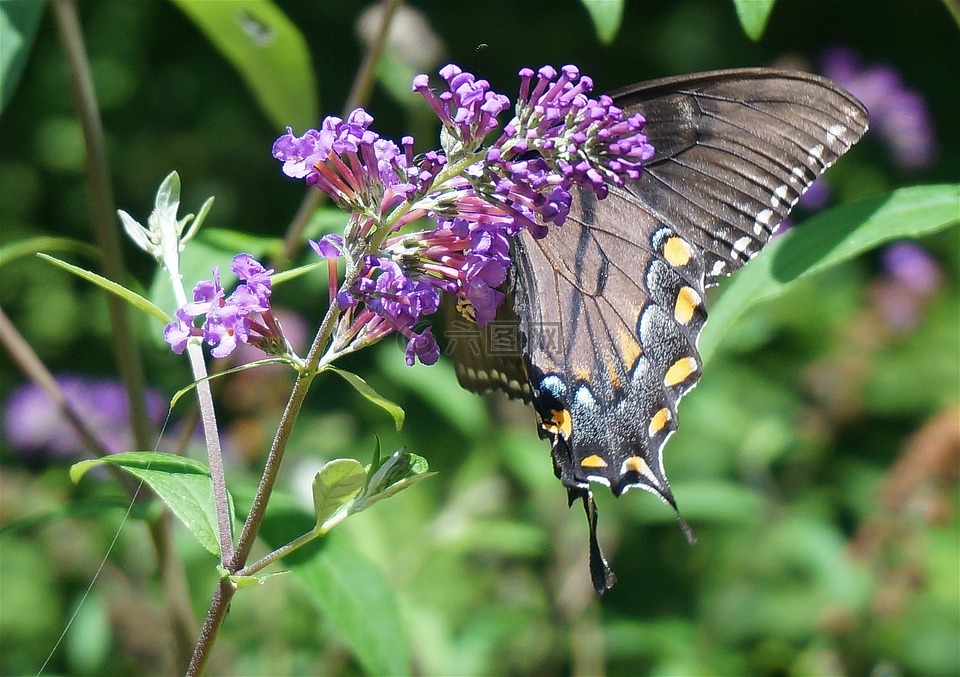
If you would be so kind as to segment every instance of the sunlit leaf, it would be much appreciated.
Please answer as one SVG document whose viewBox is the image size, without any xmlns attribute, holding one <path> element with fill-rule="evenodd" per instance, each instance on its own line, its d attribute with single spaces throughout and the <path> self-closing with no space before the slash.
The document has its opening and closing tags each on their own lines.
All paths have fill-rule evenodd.
<svg viewBox="0 0 960 677">
<path fill-rule="evenodd" d="M 366 477 L 362 464 L 353 459 L 335 459 L 325 464 L 316 475 L 313 484 L 313 490 L 314 507 L 318 528 L 345 504 L 354 498 L 364 485 Z"/>
<path fill-rule="evenodd" d="M 378 393 L 363 379 L 354 373 L 332 367 L 327 367 L 328 370 L 338 374 L 349 383 L 362 395 L 367 399 L 385 410 L 393 417 L 397 431 L 401 430 L 404 422 L 405 416 L 404 410 L 399 406 L 383 397 Z"/>
<path fill-rule="evenodd" d="M 428 471 L 428 464 L 425 458 L 400 449 L 383 462 L 374 472 L 371 465 L 372 476 L 365 484 L 362 495 L 357 498 L 356 512 L 362 511 L 377 502 L 394 495 L 420 481 L 436 474 Z M 379 455 L 378 451 L 375 457 Z"/>
<path fill-rule="evenodd" d="M 212 482 L 208 468 L 200 462 L 185 457 L 159 452 L 128 452 L 80 462 L 73 465 L 70 470 L 70 478 L 76 484 L 90 468 L 108 464 L 117 466 L 146 483 L 187 527 L 204 547 L 216 556 L 220 553 L 217 517 Z"/>
<path fill-rule="evenodd" d="M 396 675 L 409 674 L 411 670 L 409 640 L 394 590 L 381 571 L 371 562 L 347 547 L 334 533 L 326 538 L 325 546 L 311 559 L 293 566 L 293 571 L 304 584 L 308 597 L 324 612 L 327 622 L 338 630 L 360 664 L 369 675 Z"/>
<path fill-rule="evenodd" d="M 227 2 L 197 2 L 193 0 L 172 0 L 189 17 L 240 74 L 273 124 L 281 129 L 288 124 L 299 131 L 316 124 L 318 116 L 318 93 L 316 76 L 304 36 L 277 6 L 269 0 L 231 0 Z"/>
<path fill-rule="evenodd" d="M 599 40 L 604 44 L 611 44 L 616 36 L 621 24 L 624 4 L 624 0 L 581 0 L 590 15 Z"/>
<path fill-rule="evenodd" d="M 914 238 L 936 232 L 960 221 L 957 206 L 960 202 L 960 185 L 946 184 L 905 188 L 886 195 L 840 205 L 824 211 L 770 243 L 763 252 L 732 279 L 712 309 L 700 341 L 700 351 L 704 364 L 712 358 L 723 338 L 748 308 L 759 302 L 779 295 L 795 280 L 849 260 L 883 243 L 902 238 Z"/>
<path fill-rule="evenodd" d="M 765 30 L 769 16 L 776 0 L 733 0 L 739 20 L 746 35 L 751 39 L 755 41 L 759 40 Z"/>
</svg>

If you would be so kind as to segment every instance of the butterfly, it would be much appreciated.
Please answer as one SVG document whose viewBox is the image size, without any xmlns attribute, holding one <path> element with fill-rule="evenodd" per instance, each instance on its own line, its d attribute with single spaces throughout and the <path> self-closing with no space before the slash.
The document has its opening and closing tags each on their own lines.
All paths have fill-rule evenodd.
<svg viewBox="0 0 960 677">
<path fill-rule="evenodd" d="M 498 390 L 533 404 L 539 420 L 539 433 L 550 441 L 555 473 L 567 489 L 569 506 L 580 499 L 589 519 L 591 580 L 598 597 L 617 582 L 596 540 L 597 514 L 590 483 L 606 484 L 616 496 L 636 487 L 650 492 L 678 510 L 663 467 L 663 446 L 677 427 L 677 403 L 700 380 L 702 364 L 696 343 L 707 318 L 705 289 L 741 267 L 760 251 L 813 181 L 861 138 L 868 128 L 868 110 L 854 97 L 823 77 L 800 72 L 757 68 L 716 71 L 672 77 L 632 85 L 610 94 L 628 116 L 639 112 L 647 119 L 643 130 L 656 151 L 638 180 L 611 189 L 604 201 L 585 191 L 576 193 L 568 220 L 539 240 L 524 232 L 514 244 L 514 265 L 504 290 L 508 295 L 495 320 L 478 333 L 479 341 L 450 342 L 460 385 L 477 393 Z M 461 328 L 470 308 L 460 308 L 447 322 Z M 694 535 L 677 511 L 679 523 L 691 543 Z"/>
</svg>

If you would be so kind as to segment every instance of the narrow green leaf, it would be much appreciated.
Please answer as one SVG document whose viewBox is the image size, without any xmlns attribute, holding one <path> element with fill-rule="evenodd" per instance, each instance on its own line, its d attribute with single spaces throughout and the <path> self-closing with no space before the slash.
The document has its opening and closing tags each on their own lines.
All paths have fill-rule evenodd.
<svg viewBox="0 0 960 677">
<path fill-rule="evenodd" d="M 320 260 L 312 263 L 271 275 L 271 285 L 276 286 L 295 278 L 299 277 L 321 266 L 326 267 L 328 261 L 324 260 Z"/>
<path fill-rule="evenodd" d="M 218 557 L 220 553 L 216 510 L 209 470 L 204 464 L 189 458 L 160 452 L 128 452 L 80 462 L 70 468 L 70 478 L 76 484 L 89 469 L 100 465 L 109 464 L 119 467 L 146 483 L 187 527 L 204 547 Z"/>
<path fill-rule="evenodd" d="M 335 532 L 325 539 L 325 546 L 313 558 L 293 566 L 292 570 L 304 584 L 309 597 L 325 614 L 329 623 L 337 629 L 353 652 L 358 662 L 369 675 L 402 675 L 411 673 L 410 644 L 395 592 L 382 572 L 372 563 L 346 546 Z"/>
<path fill-rule="evenodd" d="M 406 489 L 423 480 L 437 475 L 436 472 L 425 472 L 417 473 L 403 479 L 392 482 L 381 491 L 364 499 L 362 503 L 356 508 L 356 513 L 365 510 L 376 503 L 392 496 Z"/>
<path fill-rule="evenodd" d="M 136 308 L 152 316 L 166 325 L 173 320 L 158 307 L 145 298 L 121 285 L 96 274 L 40 252 L 37 256 L 82 278 L 125 300 Z"/>
<path fill-rule="evenodd" d="M 326 370 L 336 373 L 349 383 L 362 395 L 370 401 L 387 411 L 393 418 L 398 432 L 402 428 L 405 418 L 405 412 L 401 407 L 383 397 L 378 393 L 363 379 L 356 374 L 333 367 L 326 367 Z"/>
<path fill-rule="evenodd" d="M 0 266 L 6 265 L 15 259 L 44 252 L 60 251 L 79 254 L 94 260 L 99 260 L 100 256 L 99 250 L 88 243 L 68 238 L 42 236 L 11 242 L 0 249 Z"/>
<path fill-rule="evenodd" d="M 362 464 L 354 459 L 335 459 L 325 464 L 316 475 L 313 484 L 313 495 L 315 512 L 318 527 L 322 526 L 325 521 L 334 514 L 345 504 L 354 498 L 363 486 L 366 476 Z"/>
<path fill-rule="evenodd" d="M 598 37 L 601 43 L 609 45 L 615 38 L 621 24 L 624 4 L 624 0 L 581 0 L 590 15 L 592 21 Z"/>
<path fill-rule="evenodd" d="M 46 4 L 43 0 L 0 0 L 0 113 L 4 110 L 18 84 L 34 41 Z"/>
<path fill-rule="evenodd" d="M 746 35 L 752 40 L 757 41 L 761 38 L 765 30 L 769 16 L 776 0 L 733 0 L 738 17 Z"/>
<path fill-rule="evenodd" d="M 714 355 L 722 339 L 748 308 L 761 301 L 775 297 L 784 291 L 792 281 L 851 259 L 879 245 L 892 240 L 918 237 L 935 232 L 960 222 L 960 184 L 944 184 L 904 188 L 888 194 L 838 206 L 822 212 L 769 244 L 763 252 L 732 279 L 710 312 L 710 318 L 701 337 L 700 350 L 703 362 L 707 363 Z"/>
<path fill-rule="evenodd" d="M 240 365 L 232 368 L 209 375 L 198 381 L 193 382 L 177 391 L 172 398 L 168 408 L 171 412 L 179 400 L 186 394 L 193 390 L 200 381 L 208 381 L 225 376 L 261 366 L 269 364 L 279 364 L 277 363 L 292 364 L 288 359 L 281 357 L 270 357 Z"/>
<path fill-rule="evenodd" d="M 376 442 L 370 465 L 366 467 L 366 476 L 363 487 L 361 491 L 364 494 L 368 494 L 371 481 L 377 474 L 383 464 L 381 461 L 381 445 L 379 436 L 375 436 Z"/>
<path fill-rule="evenodd" d="M 192 20 L 208 39 L 234 67 L 250 88 L 267 117 L 279 128 L 289 125 L 300 131 L 316 123 L 318 116 L 318 92 L 316 76 L 305 39 L 299 30 L 271 0 L 232 0 L 228 2 L 197 2 L 193 0 L 174 0 L 175 4 Z"/>
</svg>

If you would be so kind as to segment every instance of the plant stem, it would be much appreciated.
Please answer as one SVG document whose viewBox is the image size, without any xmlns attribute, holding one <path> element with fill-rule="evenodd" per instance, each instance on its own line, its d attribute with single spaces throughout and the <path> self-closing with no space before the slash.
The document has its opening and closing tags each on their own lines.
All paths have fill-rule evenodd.
<svg viewBox="0 0 960 677">
<path fill-rule="evenodd" d="M 248 576 L 252 575 L 296 550 L 319 537 L 323 536 L 327 532 L 315 529 L 302 535 L 293 541 L 270 553 L 259 560 L 237 571 L 235 575 L 240 576 Z"/>
<path fill-rule="evenodd" d="M 54 0 L 51 5 L 69 71 L 73 96 L 84 138 L 87 177 L 91 211 L 91 218 L 105 276 L 115 282 L 122 283 L 126 274 L 118 220 L 103 129 L 78 16 L 73 0 Z M 135 437 L 140 448 L 149 448 L 153 437 L 145 402 L 145 378 L 125 303 L 109 293 L 106 297 L 112 328 L 111 336 L 115 344 L 115 356 L 119 372 L 128 394 Z"/>
<path fill-rule="evenodd" d="M 196 384 L 196 390 L 203 428 L 214 495 L 218 525 L 218 536 L 221 554 L 221 565 L 226 566 L 233 560 L 232 523 L 233 515 L 231 514 L 226 485 L 222 453 L 211 388 L 206 369 L 201 345 L 191 342 L 187 346 L 188 357 Z"/>
<path fill-rule="evenodd" d="M 73 0 L 53 0 L 51 8 L 70 75 L 73 97 L 84 138 L 86 155 L 86 171 L 91 209 L 91 217 L 105 275 L 113 281 L 122 282 L 125 277 L 125 267 L 104 133 L 78 15 Z M 121 379 L 127 391 L 134 437 L 139 448 L 150 448 L 153 435 L 146 405 L 144 372 L 125 305 L 121 299 L 108 293 L 107 301 L 111 323 L 115 357 Z M 194 621 L 186 598 L 175 601 L 168 596 L 168 610 L 173 623 L 173 636 L 177 640 L 193 633 Z M 181 561 L 174 557 L 160 557 L 163 580 L 177 583 L 167 590 L 169 594 L 188 590 Z M 172 540 L 171 521 L 167 518 L 150 531 L 158 554 L 170 552 Z M 174 647 L 179 665 L 189 654 L 189 644 L 177 641 Z"/>
<path fill-rule="evenodd" d="M 185 674 L 189 677 L 197 677 L 201 675 L 210 657 L 212 647 L 236 589 L 228 580 L 219 580 L 197 642 Z"/>
<path fill-rule="evenodd" d="M 279 472 L 281 461 L 295 421 L 298 416 L 325 349 L 328 345 L 340 314 L 336 304 L 331 304 L 318 331 L 306 360 L 306 364 L 293 387 L 265 464 L 264 471 L 252 506 L 244 525 L 231 561 L 226 567 L 228 571 L 237 572 L 246 561 L 262 522 L 265 511 Z M 190 661 L 187 674 L 191 676 L 200 675 L 209 658 L 212 647 L 235 590 L 229 581 L 220 581 L 211 603 L 199 638 Z M 376 65 L 383 50 L 390 25 L 400 0 L 390 0 L 381 23 L 378 40 L 369 48 L 345 108 L 348 111 L 363 104 L 369 93 Z M 304 228 L 319 202 L 320 190 L 309 190 L 286 234 L 283 256 L 284 262 L 292 258 L 293 248 L 302 241 Z M 341 289 L 347 290 L 355 282 L 357 271 L 348 269 Z"/>
</svg>

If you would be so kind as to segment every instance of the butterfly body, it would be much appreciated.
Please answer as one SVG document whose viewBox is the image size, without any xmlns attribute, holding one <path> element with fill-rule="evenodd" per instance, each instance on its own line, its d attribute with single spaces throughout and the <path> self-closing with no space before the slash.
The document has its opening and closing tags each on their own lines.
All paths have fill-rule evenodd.
<svg viewBox="0 0 960 677">
<path fill-rule="evenodd" d="M 591 529 L 591 573 L 599 595 L 615 581 L 597 546 L 591 481 L 609 486 L 616 496 L 638 486 L 677 508 L 663 468 L 663 445 L 677 427 L 677 403 L 699 380 L 703 366 L 696 345 L 706 319 L 705 289 L 756 255 L 814 180 L 867 131 L 867 112 L 857 100 L 828 81 L 810 74 L 768 69 L 739 69 L 676 77 L 631 86 L 611 94 L 626 114 L 642 113 L 646 120 L 644 131 L 655 152 L 638 180 L 611 189 L 604 201 L 583 190 L 575 196 L 568 220 L 539 240 L 524 232 L 515 246 L 512 297 L 495 321 L 517 328 L 519 352 L 516 356 L 467 355 L 454 347 L 459 379 L 465 387 L 479 391 L 497 389 L 532 402 L 539 416 L 541 435 L 551 440 L 555 472 L 567 488 L 570 501 L 582 499 Z"/>
</svg>

